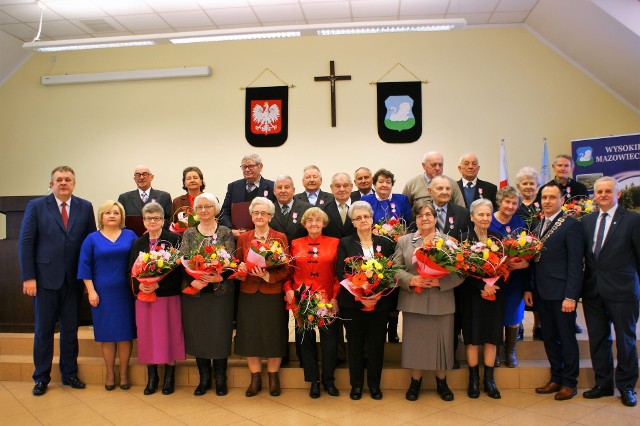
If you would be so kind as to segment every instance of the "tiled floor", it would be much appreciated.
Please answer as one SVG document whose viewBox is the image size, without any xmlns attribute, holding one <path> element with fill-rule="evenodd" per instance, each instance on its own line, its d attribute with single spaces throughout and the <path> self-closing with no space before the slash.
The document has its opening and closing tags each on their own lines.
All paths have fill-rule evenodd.
<svg viewBox="0 0 640 426">
<path fill-rule="evenodd" d="M 143 395 L 141 386 L 135 386 L 128 391 L 116 390 L 108 392 L 98 385 L 91 385 L 85 390 L 75 390 L 52 382 L 46 395 L 37 398 L 31 395 L 32 384 L 27 382 L 0 382 L 0 424 L 25 426 L 32 425 L 168 425 L 362 425 L 370 426 L 417 425 L 479 425 L 484 424 L 525 426 L 530 425 L 590 425 L 633 426 L 640 425 L 640 408 L 623 407 L 618 396 L 588 401 L 579 396 L 569 401 L 558 402 L 550 395 L 537 395 L 531 390 L 503 390 L 501 400 L 492 400 L 483 394 L 478 400 L 470 400 L 463 391 L 457 391 L 454 402 L 443 402 L 431 391 L 423 391 L 419 400 L 415 402 L 405 401 L 404 391 L 386 390 L 382 401 L 373 401 L 366 393 L 361 401 L 351 401 L 344 390 L 339 398 L 329 397 L 325 392 L 318 400 L 311 400 L 306 390 L 284 390 L 280 397 L 271 397 L 265 389 L 255 398 L 245 398 L 243 389 L 233 388 L 227 396 L 219 397 L 210 392 L 202 397 L 192 396 L 193 388 L 179 387 L 173 395 L 165 396 L 160 393 L 150 396 Z"/>
</svg>

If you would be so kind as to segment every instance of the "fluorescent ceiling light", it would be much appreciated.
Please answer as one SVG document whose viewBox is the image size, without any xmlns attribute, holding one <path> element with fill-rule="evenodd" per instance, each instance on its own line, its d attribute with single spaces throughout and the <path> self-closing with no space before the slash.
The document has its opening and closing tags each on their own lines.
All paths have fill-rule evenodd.
<svg viewBox="0 0 640 426">
<path fill-rule="evenodd" d="M 431 25 L 427 26 L 397 26 L 375 27 L 349 28 L 338 28 L 334 29 L 318 30 L 317 34 L 321 36 L 348 35 L 361 34 L 401 33 L 402 32 L 419 32 L 442 31 L 447 31 L 455 29 L 455 25 Z"/>
<path fill-rule="evenodd" d="M 209 36 L 194 37 L 174 38 L 170 39 L 170 42 L 174 44 L 183 44 L 205 42 L 232 41 L 279 38 L 300 37 L 302 33 L 299 31 L 289 31 L 285 32 L 252 33 L 245 34 Z"/>
<path fill-rule="evenodd" d="M 54 52 L 58 51 L 81 50 L 95 49 L 110 48 L 129 47 L 138 46 L 151 46 L 157 44 L 153 41 L 147 40 L 148 41 L 130 42 L 106 43 L 82 44 L 76 44 L 60 46 L 48 46 L 36 47 L 34 50 L 41 52 Z"/>
<path fill-rule="evenodd" d="M 41 84 L 47 86 L 56 85 L 94 83 L 120 81 L 145 80 L 174 78 L 189 77 L 203 77 L 212 75 L 210 66 L 200 66 L 198 67 L 191 67 L 126 71 L 77 74 L 54 75 L 41 77 Z"/>
</svg>

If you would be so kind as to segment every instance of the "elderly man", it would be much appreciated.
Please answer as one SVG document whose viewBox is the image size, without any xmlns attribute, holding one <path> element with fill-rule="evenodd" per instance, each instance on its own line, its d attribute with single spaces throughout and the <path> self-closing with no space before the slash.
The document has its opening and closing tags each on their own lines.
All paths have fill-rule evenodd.
<svg viewBox="0 0 640 426">
<path fill-rule="evenodd" d="M 572 197 L 581 196 L 588 197 L 589 195 L 587 187 L 583 184 L 572 179 L 573 172 L 575 165 L 572 157 L 566 154 L 562 154 L 555 157 L 554 161 L 551 166 L 555 174 L 553 181 L 559 184 L 565 198 L 565 200 Z M 540 188 L 536 201 L 540 201 L 542 188 Z"/>
<path fill-rule="evenodd" d="M 561 186 L 556 182 L 551 181 L 542 188 L 542 211 L 544 215 L 533 231 L 543 241 L 544 249 L 540 256 L 533 264 L 534 278 L 532 282 L 533 287 L 524 292 L 525 303 L 529 306 L 534 306 L 538 312 L 543 332 L 544 347 L 551 367 L 551 378 L 547 385 L 535 389 L 536 393 L 545 394 L 556 393 L 555 400 L 565 400 L 573 398 L 577 393 L 576 389 L 579 372 L 579 349 L 575 334 L 576 306 L 582 290 L 583 278 L 584 232 L 582 224 L 574 218 L 566 215 L 561 209 L 564 199 Z"/>
<path fill-rule="evenodd" d="M 356 230 L 348 214 L 351 203 L 360 199 L 359 192 L 357 191 L 352 192 L 353 185 L 348 174 L 344 173 L 337 173 L 333 175 L 330 187 L 335 201 L 327 203 L 322 207 L 329 218 L 329 222 L 323 230 L 323 235 L 340 238 L 355 234 Z M 354 192 L 358 194 L 354 196 Z"/>
<path fill-rule="evenodd" d="M 35 370 L 32 377 L 35 382 L 32 392 L 36 397 L 44 394 L 51 379 L 55 325 L 58 321 L 60 326 L 60 358 L 59 365 L 63 384 L 81 390 L 86 386 L 77 376 L 78 341 L 77 337 L 79 312 L 83 287 L 82 282 L 77 279 L 79 255 L 81 245 L 87 235 L 96 230 L 93 208 L 88 201 L 72 196 L 76 184 L 74 170 L 67 166 L 59 166 L 52 171 L 50 183 L 52 194 L 28 202 L 22 224 L 18 248 L 23 286 L 23 293 L 34 298 L 34 314 L 35 326 L 33 355 Z"/>
<path fill-rule="evenodd" d="M 333 200 L 332 194 L 325 192 L 321 190 L 322 180 L 322 176 L 318 167 L 314 165 L 310 165 L 304 168 L 302 181 L 305 191 L 295 195 L 294 198 L 319 207 Z"/>
<path fill-rule="evenodd" d="M 274 187 L 274 182 L 270 180 L 263 178 L 261 174 L 263 168 L 263 164 L 260 156 L 256 154 L 250 154 L 243 157 L 240 167 L 243 174 L 243 178 L 232 182 L 228 184 L 227 190 L 220 214 L 220 224 L 232 229 L 232 233 L 236 237 L 248 229 L 253 227 L 249 213 L 248 208 L 251 201 L 258 196 L 267 198 L 274 202 L 276 201 L 273 193 Z"/>
<path fill-rule="evenodd" d="M 358 201 L 363 196 L 376 193 L 375 192 L 372 187 L 373 184 L 372 173 L 370 169 L 366 167 L 359 167 L 354 173 L 354 183 L 357 189 L 351 193 L 351 199 L 354 201 Z"/>
<path fill-rule="evenodd" d="M 307 231 L 301 223 L 301 219 L 304 212 L 308 209 L 312 207 L 312 205 L 304 201 L 294 198 L 295 187 L 290 176 L 286 175 L 281 175 L 276 178 L 274 191 L 277 201 L 275 204 L 275 213 L 269 225 L 275 230 L 285 234 L 290 245 L 292 240 L 303 237 L 307 235 Z"/>
<path fill-rule="evenodd" d="M 411 179 L 405 186 L 402 193 L 408 197 L 411 206 L 419 199 L 425 198 L 431 201 L 431 197 L 428 190 L 430 181 L 435 177 L 443 175 L 443 157 L 441 153 L 434 151 L 430 151 L 425 154 L 422 163 L 423 173 Z M 446 177 L 450 181 L 451 195 L 451 202 L 465 208 L 464 199 L 460 190 L 456 183 L 453 179 Z"/>
<path fill-rule="evenodd" d="M 125 210 L 127 226 L 135 231 L 140 237 L 145 231 L 141 219 L 143 206 L 150 202 L 156 202 L 160 204 L 164 211 L 164 228 L 167 230 L 171 222 L 172 198 L 168 192 L 157 190 L 151 187 L 154 176 L 151 170 L 146 166 L 142 165 L 138 165 L 134 171 L 133 178 L 137 186 L 136 190 L 131 191 L 120 194 L 118 200 L 123 206 Z"/>
<path fill-rule="evenodd" d="M 460 158 L 458 170 L 463 178 L 457 181 L 458 186 L 462 193 L 464 198 L 466 208 L 468 209 L 473 201 L 483 198 L 491 201 L 496 211 L 497 209 L 496 198 L 497 190 L 497 186 L 489 182 L 481 180 L 477 178 L 480 168 L 479 161 L 476 155 L 472 153 L 465 153 Z"/>
<path fill-rule="evenodd" d="M 639 314 L 640 286 L 640 215 L 619 206 L 618 201 L 620 195 L 617 181 L 610 177 L 602 177 L 594 182 L 594 198 L 600 210 L 583 218 L 582 223 L 586 235 L 585 242 L 585 276 L 582 294 L 584 312 L 589 334 L 590 351 L 595 377 L 596 386 L 582 395 L 586 398 L 591 399 L 613 395 L 614 383 L 614 367 L 612 350 L 611 323 L 615 329 L 617 353 L 617 365 L 615 369 L 615 386 L 619 389 L 623 405 L 632 407 L 637 404 L 634 388 L 638 379 L 638 359 L 636 330 Z"/>
</svg>

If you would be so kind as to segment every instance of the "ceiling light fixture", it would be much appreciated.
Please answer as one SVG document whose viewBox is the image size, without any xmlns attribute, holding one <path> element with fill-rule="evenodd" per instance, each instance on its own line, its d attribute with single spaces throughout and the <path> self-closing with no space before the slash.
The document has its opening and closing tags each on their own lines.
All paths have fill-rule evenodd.
<svg viewBox="0 0 640 426">
<path fill-rule="evenodd" d="M 173 38 L 169 41 L 174 44 L 182 44 L 206 42 L 232 41 L 243 40 L 250 40 L 265 39 L 280 38 L 301 37 L 301 31 L 287 31 L 283 32 L 250 33 L 244 34 L 208 36 L 195 37 Z"/>
<path fill-rule="evenodd" d="M 142 80 L 166 79 L 173 78 L 196 77 L 205 77 L 210 76 L 212 72 L 211 67 L 207 66 L 199 66 L 195 67 L 189 67 L 125 71 L 92 73 L 55 75 L 45 76 L 41 76 L 41 84 L 46 86 L 57 85 L 78 84 Z"/>
</svg>

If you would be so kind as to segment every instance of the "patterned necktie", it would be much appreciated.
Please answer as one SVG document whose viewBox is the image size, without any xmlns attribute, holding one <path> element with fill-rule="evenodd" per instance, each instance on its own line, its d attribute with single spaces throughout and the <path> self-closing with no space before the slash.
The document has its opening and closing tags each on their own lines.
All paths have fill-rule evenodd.
<svg viewBox="0 0 640 426">
<path fill-rule="evenodd" d="M 256 187 L 256 185 L 252 182 L 248 182 L 246 186 L 247 192 L 252 192 Z"/>
<path fill-rule="evenodd" d="M 141 195 L 141 199 L 143 203 L 146 203 L 148 199 L 148 194 L 145 192 L 144 191 Z"/>
<path fill-rule="evenodd" d="M 437 223 L 438 227 L 441 232 L 444 232 L 445 226 L 445 214 L 444 209 L 440 208 L 437 208 Z"/>
<path fill-rule="evenodd" d="M 289 210 L 289 205 L 283 205 L 282 208 L 282 213 L 284 217 L 285 215 L 285 218 L 288 214 L 290 209 Z"/>
<path fill-rule="evenodd" d="M 340 203 L 339 206 L 339 212 L 343 225 L 346 221 L 347 213 L 346 208 L 346 204 L 344 203 Z"/>
<path fill-rule="evenodd" d="M 63 224 L 66 231 L 68 228 L 68 215 L 66 207 L 67 204 L 64 202 L 62 203 L 61 204 L 61 213 Z"/>
<path fill-rule="evenodd" d="M 608 215 L 607 213 L 603 213 L 600 218 L 600 222 L 597 233 L 595 246 L 594 250 L 594 254 L 596 258 L 597 258 L 602 248 L 603 241 L 604 241 L 606 222 Z"/>
</svg>

